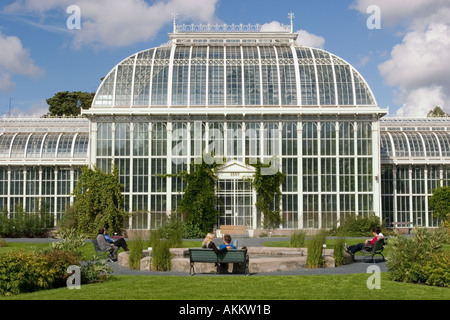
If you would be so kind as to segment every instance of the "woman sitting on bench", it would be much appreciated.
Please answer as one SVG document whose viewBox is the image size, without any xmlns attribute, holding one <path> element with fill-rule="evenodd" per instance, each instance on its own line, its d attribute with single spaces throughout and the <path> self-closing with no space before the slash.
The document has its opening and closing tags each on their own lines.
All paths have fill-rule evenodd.
<svg viewBox="0 0 450 320">
<path fill-rule="evenodd" d="M 208 248 L 213 249 L 213 250 L 216 254 L 227 251 L 227 248 L 219 249 L 217 247 L 213 241 L 214 236 L 212 233 L 208 233 L 205 238 L 202 244 L 202 248 Z"/>
<path fill-rule="evenodd" d="M 228 251 L 227 247 L 225 247 L 221 249 L 217 248 L 217 247 L 213 241 L 214 236 L 212 233 L 208 233 L 205 238 L 202 244 L 202 248 L 208 248 L 213 249 L 213 251 L 217 254 Z M 216 263 L 216 268 L 218 273 L 227 273 L 228 265 L 227 263 Z"/>
<path fill-rule="evenodd" d="M 117 252 L 119 249 L 119 247 L 114 245 L 115 244 L 108 243 L 108 242 L 105 237 L 106 228 L 100 228 L 96 239 L 100 250 L 105 251 L 110 251 L 110 253 L 108 257 L 114 261 L 117 261 Z"/>
</svg>

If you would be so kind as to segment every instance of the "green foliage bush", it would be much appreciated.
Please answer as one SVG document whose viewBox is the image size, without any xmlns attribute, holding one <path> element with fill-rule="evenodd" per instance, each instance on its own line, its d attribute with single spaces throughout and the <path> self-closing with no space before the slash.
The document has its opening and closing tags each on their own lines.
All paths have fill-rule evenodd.
<svg viewBox="0 0 450 320">
<path fill-rule="evenodd" d="M 68 266 L 78 264 L 79 260 L 75 255 L 66 251 L 50 250 L 46 252 L 27 251 L 29 252 L 19 251 L 13 251 L 6 253 L 0 255 L 0 295 L 10 295 L 36 291 L 44 289 L 55 288 L 65 284 L 65 282 L 69 275 L 67 271 Z"/>
<path fill-rule="evenodd" d="M 433 191 L 433 195 L 430 197 L 428 199 L 429 206 L 433 213 L 433 217 L 439 219 L 445 223 L 450 227 L 450 186 L 445 186 L 443 187 L 439 187 Z"/>
<path fill-rule="evenodd" d="M 36 291 L 46 289 L 62 287 L 67 284 L 67 280 L 70 275 L 67 271 L 67 268 L 72 265 L 81 266 L 81 284 L 102 281 L 107 279 L 113 270 L 103 262 L 98 260 L 81 263 L 83 255 L 82 247 L 86 246 L 86 236 L 81 234 L 77 234 L 75 230 L 66 230 L 58 234 L 62 237 L 62 241 L 52 243 L 49 247 L 38 250 L 22 251 L 11 251 L 0 254 L 0 295 L 10 295 Z"/>
<path fill-rule="evenodd" d="M 439 286 L 450 287 L 450 251 L 446 250 L 447 251 L 441 251 L 438 253 L 434 254 L 424 267 L 424 272 L 427 276 L 426 284 L 435 286 Z"/>
<path fill-rule="evenodd" d="M 323 250 L 323 246 L 326 242 L 326 231 L 320 230 L 312 239 L 308 241 L 307 248 L 307 253 L 306 268 L 318 268 L 323 266 L 324 262 L 323 256 L 322 254 Z"/>
<path fill-rule="evenodd" d="M 390 238 L 389 243 L 390 249 L 387 258 L 387 265 L 391 280 L 398 281 L 416 283 L 425 283 L 437 285 L 449 286 L 450 268 L 448 250 L 443 250 L 443 245 L 448 243 L 448 231 L 443 228 L 431 231 L 425 228 L 415 228 L 412 237 L 405 237 L 397 234 Z"/>
<path fill-rule="evenodd" d="M 49 213 L 43 210 L 35 213 L 29 213 L 24 211 L 22 205 L 18 204 L 16 206 L 16 210 L 12 217 L 8 217 L 8 213 L 5 207 L 0 214 L 0 237 L 16 238 L 21 237 L 33 238 L 34 237 L 45 237 L 53 224 L 53 216 Z"/>
<path fill-rule="evenodd" d="M 300 248 L 305 246 L 306 232 L 304 231 L 296 231 L 291 235 L 290 240 L 290 246 L 296 248 Z"/>
<path fill-rule="evenodd" d="M 344 235 L 350 237 L 359 237 L 372 236 L 372 231 L 374 227 L 380 226 L 380 222 L 379 217 L 374 214 L 367 216 L 360 216 L 355 214 L 347 215 L 343 221 L 340 221 L 340 226 L 331 230 L 330 233 L 332 235 Z"/>
<path fill-rule="evenodd" d="M 87 244 L 86 239 L 87 241 L 87 235 L 82 234 L 78 234 L 75 229 L 63 229 L 58 231 L 58 237 L 62 239 L 61 241 L 54 242 L 51 244 L 52 248 L 59 250 L 71 252 L 77 256 L 81 260 L 83 253 L 82 248 Z"/>
<path fill-rule="evenodd" d="M 160 237 L 169 241 L 171 248 L 181 248 L 183 241 L 184 227 L 184 223 L 180 219 L 176 218 L 170 218 L 166 220 L 162 227 L 159 229 Z"/>
<path fill-rule="evenodd" d="M 82 265 L 81 270 L 81 283 L 84 284 L 99 282 L 102 282 L 110 278 L 112 273 L 112 268 L 108 266 L 104 260 L 95 260 L 93 261 L 88 261 Z"/>
</svg>

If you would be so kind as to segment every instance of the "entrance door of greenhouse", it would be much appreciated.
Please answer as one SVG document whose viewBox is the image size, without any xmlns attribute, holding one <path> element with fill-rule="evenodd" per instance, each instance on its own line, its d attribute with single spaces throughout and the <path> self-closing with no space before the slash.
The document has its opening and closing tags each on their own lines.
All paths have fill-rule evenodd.
<svg viewBox="0 0 450 320">
<path fill-rule="evenodd" d="M 220 213 L 219 221 L 219 225 L 245 225 L 250 228 L 252 228 L 253 214 L 253 193 L 252 186 L 250 181 L 235 179 L 225 179 L 223 180 L 219 180 L 218 185 L 218 199 L 219 197 L 218 209 Z"/>
<path fill-rule="evenodd" d="M 235 162 L 225 164 L 218 172 L 218 180 L 216 192 L 219 199 L 217 207 L 220 213 L 218 224 L 220 225 L 246 225 L 248 229 L 253 229 L 254 213 L 254 191 L 252 187 L 251 177 L 252 177 L 254 171 L 243 164 Z"/>
</svg>

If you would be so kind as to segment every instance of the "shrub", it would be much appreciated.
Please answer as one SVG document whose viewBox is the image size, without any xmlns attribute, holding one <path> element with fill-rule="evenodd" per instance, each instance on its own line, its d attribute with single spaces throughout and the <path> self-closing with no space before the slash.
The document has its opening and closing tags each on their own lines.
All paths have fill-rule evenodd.
<svg viewBox="0 0 450 320">
<path fill-rule="evenodd" d="M 354 214 L 352 214 L 345 217 L 344 221 L 341 221 L 340 226 L 330 231 L 332 235 L 345 235 L 351 237 L 357 237 L 372 236 L 372 229 L 380 225 L 380 221 L 378 217 L 374 214 L 367 216 L 361 216 Z"/>
<path fill-rule="evenodd" d="M 322 254 L 323 250 L 323 246 L 326 242 L 326 231 L 322 230 L 310 240 L 308 242 L 307 249 L 307 253 L 306 268 L 318 268 L 323 266 L 324 260 Z"/>
<path fill-rule="evenodd" d="M 205 237 L 205 233 L 196 225 L 191 222 L 188 221 L 184 223 L 183 233 L 185 238 L 201 238 Z"/>
<path fill-rule="evenodd" d="M 82 246 L 83 248 L 86 244 L 87 235 L 82 234 L 78 234 L 75 229 L 66 229 L 58 231 L 58 235 L 63 241 L 52 242 L 52 248 L 63 251 L 67 251 L 71 252 L 81 259 L 83 255 Z"/>
<path fill-rule="evenodd" d="M 89 261 L 82 265 L 81 270 L 81 283 L 86 284 L 98 282 L 102 282 L 110 278 L 112 272 L 112 268 L 107 265 L 105 261 L 101 260 L 96 260 L 92 261 Z"/>
<path fill-rule="evenodd" d="M 77 257 L 69 252 L 54 250 L 50 250 L 42 252 L 28 251 L 29 252 L 19 251 L 12 251 L 1 255 L 0 260 L 0 295 L 10 295 L 36 291 L 46 289 L 59 287 L 65 285 L 65 281 L 68 277 L 67 270 L 68 266 L 78 264 L 79 261 Z"/>
<path fill-rule="evenodd" d="M 296 231 L 291 235 L 290 242 L 290 246 L 296 248 L 304 247 L 305 243 L 306 234 L 305 231 Z"/>
<path fill-rule="evenodd" d="M 170 243 L 170 247 L 175 248 L 180 248 L 182 245 L 182 240 L 183 236 L 184 226 L 183 222 L 179 219 L 175 218 L 171 218 L 165 222 L 162 228 L 159 229 L 160 234 L 161 238 L 167 239 Z"/>
<path fill-rule="evenodd" d="M 427 276 L 426 284 L 431 285 L 437 286 L 441 286 L 450 287 L 450 251 L 442 251 L 436 254 L 432 255 L 432 257 L 427 263 L 424 268 L 424 272 Z"/>
<path fill-rule="evenodd" d="M 33 237 L 42 237 L 46 236 L 49 229 L 53 224 L 53 218 L 51 214 L 42 210 L 40 212 L 30 213 L 25 212 L 21 204 L 16 204 L 16 210 L 10 218 L 5 207 L 0 214 L 0 236 L 13 238 L 22 237 L 32 238 Z"/>
<path fill-rule="evenodd" d="M 397 234 L 390 239 L 390 249 L 387 258 L 387 265 L 391 279 L 397 281 L 417 283 L 440 283 L 448 276 L 449 270 L 449 264 L 444 264 L 446 258 L 448 263 L 448 252 L 446 253 L 442 250 L 443 244 L 448 243 L 448 237 L 447 230 L 443 229 L 439 229 L 432 231 L 425 228 L 415 228 L 413 237 L 405 237 Z M 438 270 L 442 267 L 440 276 Z"/>
</svg>

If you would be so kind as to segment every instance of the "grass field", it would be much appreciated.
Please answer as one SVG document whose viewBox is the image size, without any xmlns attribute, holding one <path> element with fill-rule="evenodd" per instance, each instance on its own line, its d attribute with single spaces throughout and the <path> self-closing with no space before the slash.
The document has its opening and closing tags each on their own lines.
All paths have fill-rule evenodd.
<svg viewBox="0 0 450 320">
<path fill-rule="evenodd" d="M 388 273 L 381 273 L 381 290 L 367 288 L 367 281 L 372 274 L 331 275 L 273 276 L 263 276 L 259 275 L 247 276 L 237 275 L 215 276 L 161 276 L 157 275 L 131 276 L 114 275 L 110 280 L 103 283 L 84 285 L 78 290 L 70 290 L 66 288 L 62 288 L 18 295 L 10 297 L 0 297 L 0 300 L 114 300 L 118 298 L 122 300 L 251 300 L 368 300 L 376 299 L 389 300 L 450 300 L 450 289 L 416 284 L 402 283 L 391 281 Z M 11 250 L 29 250 L 33 248 L 44 248 L 50 244 L 8 243 L 8 247 L 0 247 L 0 252 Z M 85 247 L 85 256 L 89 257 L 95 252 L 90 244 Z M 183 244 L 187 247 L 193 247 L 200 246 L 200 240 Z M 283 241 L 271 242 L 271 246 L 287 246 Z M 326 246 L 333 247 L 333 241 L 329 241 Z M 357 239 L 352 239 L 351 243 L 360 241 Z"/>
<path fill-rule="evenodd" d="M 279 276 L 193 276 L 115 276 L 110 280 L 103 283 L 84 285 L 78 290 L 70 290 L 66 288 L 62 288 L 18 295 L 11 297 L 3 297 L 0 299 L 25 300 L 90 300 L 94 299 L 105 300 L 115 300 L 120 293 L 120 299 L 127 300 L 258 300 L 369 300 L 377 299 L 388 300 L 450 300 L 450 292 L 449 288 L 443 288 L 395 282 L 388 279 L 388 274 L 382 272 L 381 289 L 369 290 L 367 286 L 368 274 L 338 275 Z"/>
</svg>

